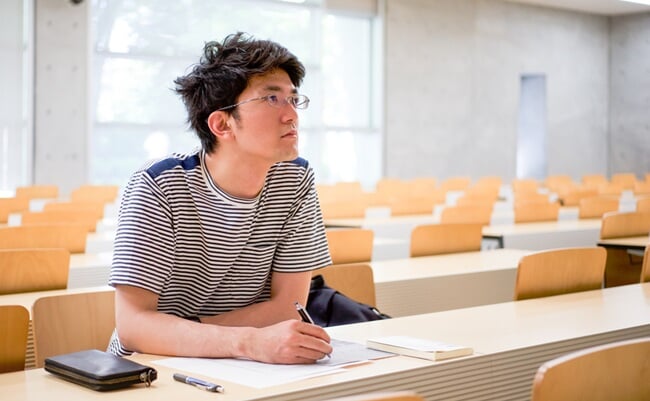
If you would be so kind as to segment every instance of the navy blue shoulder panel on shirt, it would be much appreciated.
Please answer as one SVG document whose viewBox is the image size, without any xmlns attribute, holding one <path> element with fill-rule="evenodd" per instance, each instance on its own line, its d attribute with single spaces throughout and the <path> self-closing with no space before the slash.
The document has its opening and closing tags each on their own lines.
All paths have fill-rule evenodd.
<svg viewBox="0 0 650 401">
<path fill-rule="evenodd" d="M 289 162 L 300 166 L 306 168 L 308 168 L 309 164 L 307 160 L 303 158 L 299 157 Z"/>
<path fill-rule="evenodd" d="M 200 159 L 198 153 L 183 159 L 171 157 L 166 159 L 161 160 L 155 163 L 145 170 L 153 178 L 157 177 L 164 172 L 172 169 L 179 166 L 185 170 L 191 170 L 197 167 L 200 163 Z"/>
</svg>

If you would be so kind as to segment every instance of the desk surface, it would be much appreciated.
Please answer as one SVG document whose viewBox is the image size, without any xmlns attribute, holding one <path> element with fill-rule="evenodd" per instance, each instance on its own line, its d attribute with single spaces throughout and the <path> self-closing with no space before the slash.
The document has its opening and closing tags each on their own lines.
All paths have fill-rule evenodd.
<svg viewBox="0 0 650 401">
<path fill-rule="evenodd" d="M 107 286 L 101 286 L 78 288 L 71 288 L 59 290 L 28 292 L 0 295 L 0 305 L 21 305 L 31 312 L 32 306 L 36 300 L 42 297 L 59 295 L 101 291 L 114 291 L 113 287 Z"/>
<path fill-rule="evenodd" d="M 531 251 L 511 249 L 497 249 L 478 252 L 459 253 L 371 262 L 374 277 L 377 306 L 381 311 L 393 317 L 405 316 L 510 301 L 513 297 L 518 263 L 520 259 Z"/>
<path fill-rule="evenodd" d="M 650 238 L 647 234 L 643 236 L 631 237 L 618 238 L 612 239 L 602 239 L 598 241 L 598 245 L 600 246 L 616 248 L 621 248 L 637 250 L 644 250 L 650 243 Z"/>
<path fill-rule="evenodd" d="M 441 362 L 435 362 L 400 356 L 392 357 L 345 369 L 344 372 L 306 379 L 279 386 L 257 389 L 221 380 L 217 371 L 212 379 L 226 387 L 225 394 L 213 394 L 172 381 L 172 370 L 152 363 L 160 356 L 138 355 L 132 358 L 159 370 L 159 378 L 149 389 L 135 388 L 109 393 L 99 393 L 62 381 L 39 369 L 0 375 L 0 394 L 10 394 L 12 400 L 22 401 L 43 400 L 55 401 L 112 399 L 129 400 L 176 400 L 186 398 L 212 400 L 216 397 L 223 401 L 247 400 L 321 400 L 340 396 L 367 392 L 411 389 L 429 399 L 528 399 L 535 370 L 545 361 L 571 351 L 613 341 L 650 335 L 650 283 L 646 283 L 523 301 L 512 302 L 329 328 L 332 338 L 364 343 L 367 338 L 390 335 L 408 335 L 470 346 L 476 351 L 473 356 Z"/>
</svg>

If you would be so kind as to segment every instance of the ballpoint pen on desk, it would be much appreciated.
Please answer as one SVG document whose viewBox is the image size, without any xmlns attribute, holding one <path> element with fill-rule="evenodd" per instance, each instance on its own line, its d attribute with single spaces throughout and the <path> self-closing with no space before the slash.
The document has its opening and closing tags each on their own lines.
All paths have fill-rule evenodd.
<svg viewBox="0 0 650 401">
<path fill-rule="evenodd" d="M 307 311 L 299 302 L 294 302 L 296 309 L 300 316 L 302 321 L 308 323 L 315 324 L 313 320 Z M 331 354 L 326 354 L 327 358 L 331 358 Z"/>
<path fill-rule="evenodd" d="M 211 383 L 197 378 L 191 377 L 178 373 L 174 373 L 173 376 L 174 380 L 184 383 L 192 385 L 210 392 L 219 392 L 221 393 L 225 391 L 224 387 L 218 384 Z"/>
</svg>

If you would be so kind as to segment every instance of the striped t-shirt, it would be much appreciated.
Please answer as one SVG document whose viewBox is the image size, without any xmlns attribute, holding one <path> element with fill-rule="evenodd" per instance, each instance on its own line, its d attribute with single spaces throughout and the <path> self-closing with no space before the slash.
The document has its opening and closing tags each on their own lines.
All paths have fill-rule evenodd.
<svg viewBox="0 0 650 401">
<path fill-rule="evenodd" d="M 123 194 L 114 246 L 114 252 L 109 284 L 113 286 L 124 284 L 146 289 L 159 295 L 158 311 L 186 318 L 216 315 L 270 299 L 271 272 L 301 272 L 323 267 L 331 263 L 315 186 L 313 171 L 304 158 L 275 164 L 269 171 L 260 194 L 255 199 L 244 199 L 231 196 L 214 184 L 205 166 L 203 151 L 187 155 L 176 155 L 150 164 L 133 175 Z M 108 350 L 119 355 L 128 355 L 130 351 L 122 347 L 115 332 Z"/>
</svg>

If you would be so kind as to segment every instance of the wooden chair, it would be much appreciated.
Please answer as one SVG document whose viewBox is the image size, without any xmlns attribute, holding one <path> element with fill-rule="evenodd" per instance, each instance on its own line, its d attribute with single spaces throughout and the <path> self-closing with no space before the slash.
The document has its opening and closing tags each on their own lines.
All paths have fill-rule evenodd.
<svg viewBox="0 0 650 401">
<path fill-rule="evenodd" d="M 323 219 L 352 218 L 361 218 L 365 217 L 367 202 L 361 198 L 351 200 L 335 200 L 331 199 L 328 201 L 322 201 L 320 206 Z"/>
<path fill-rule="evenodd" d="M 372 269 L 370 265 L 361 263 L 362 264 L 346 264 L 332 265 L 312 271 L 312 276 L 322 275 L 325 282 L 328 286 L 337 290 L 350 298 L 367 305 L 376 306 L 376 300 L 374 278 Z"/>
<path fill-rule="evenodd" d="M 650 195 L 650 182 L 643 181 L 643 182 L 640 181 L 635 184 L 634 189 L 633 191 L 635 195 L 639 196 L 639 195 L 643 196 L 644 195 Z"/>
<path fill-rule="evenodd" d="M 515 223 L 533 222 L 552 221 L 557 221 L 559 216 L 559 204 L 555 202 L 523 202 L 514 205 L 514 217 Z"/>
<path fill-rule="evenodd" d="M 51 199 L 59 197 L 59 189 L 57 185 L 30 185 L 28 186 L 23 186 L 17 187 L 15 192 L 15 196 L 19 198 L 34 199 Z"/>
<path fill-rule="evenodd" d="M 607 184 L 602 184 L 597 187 L 598 193 L 600 195 L 617 196 L 619 198 L 624 190 L 624 186 L 619 183 L 605 183 Z"/>
<path fill-rule="evenodd" d="M 511 185 L 512 191 L 514 194 L 525 193 L 538 193 L 539 187 L 539 182 L 534 179 L 525 179 L 516 179 L 512 180 Z"/>
<path fill-rule="evenodd" d="M 70 262 L 70 254 L 67 249 L 10 249 L 0 250 L 0 278 L 0 294 L 7 294 L 24 292 L 63 289 L 67 288 Z"/>
<path fill-rule="evenodd" d="M 21 225 L 47 224 L 52 223 L 75 223 L 84 224 L 89 232 L 95 232 L 99 219 L 96 211 L 88 210 L 79 210 L 75 211 L 71 210 L 48 210 L 50 211 L 34 212 L 25 212 L 21 213 Z"/>
<path fill-rule="evenodd" d="M 640 281 L 643 282 L 650 282 L 650 242 L 646 247 L 644 253 L 641 272 L 641 277 Z"/>
<path fill-rule="evenodd" d="M 590 188 L 597 189 L 600 185 L 605 184 L 609 182 L 606 177 L 602 174 L 586 174 L 588 175 L 583 175 L 581 179 L 582 183 L 585 188 Z"/>
<path fill-rule="evenodd" d="M 573 188 L 558 193 L 558 197 L 560 202 L 563 206 L 578 206 L 581 199 L 589 197 L 593 197 L 598 196 L 598 190 L 595 188 Z"/>
<path fill-rule="evenodd" d="M 394 199 L 390 204 L 391 216 L 414 215 L 423 214 L 432 214 L 435 206 L 435 201 L 428 197 L 403 197 L 403 196 Z"/>
<path fill-rule="evenodd" d="M 370 262 L 372 258 L 374 233 L 371 229 L 327 229 L 326 234 L 329 249 L 332 260 L 332 264 L 344 264 L 364 262 Z"/>
<path fill-rule="evenodd" d="M 412 231 L 410 238 L 410 256 L 413 257 L 452 253 L 477 251 L 481 251 L 482 235 L 482 224 L 444 224 L 418 225 Z"/>
<path fill-rule="evenodd" d="M 36 361 L 36 367 L 43 367 L 44 359 L 51 356 L 89 349 L 95 349 L 106 350 L 112 333 L 115 327 L 114 290 L 71 294 L 66 294 L 39 298 L 33 303 L 32 312 Z"/>
<path fill-rule="evenodd" d="M 44 205 L 43 210 L 47 212 L 52 211 L 85 211 L 95 213 L 98 220 L 103 218 L 106 205 L 104 202 L 92 201 L 71 201 L 69 202 L 49 202 Z"/>
<path fill-rule="evenodd" d="M 466 206 L 460 206 L 446 207 L 442 210 L 440 218 L 440 223 L 446 224 L 447 223 L 474 223 L 484 225 L 489 225 L 491 220 L 493 209 L 491 205 L 480 204 L 473 206 L 470 205 Z"/>
<path fill-rule="evenodd" d="M 29 208 L 29 198 L 19 198 L 13 197 L 11 198 L 0 198 L 0 224 L 9 222 L 8 221 L 10 214 L 20 212 L 27 211 Z"/>
<path fill-rule="evenodd" d="M 26 351 L 28 335 L 29 321 L 29 312 L 25 307 L 18 305 L 0 305 L 0 337 L 0 373 L 6 373 L 25 369 Z"/>
<path fill-rule="evenodd" d="M 605 239 L 636 236 L 647 235 L 650 231 L 650 212 L 608 212 L 603 217 L 601 226 L 600 237 L 601 239 Z"/>
<path fill-rule="evenodd" d="M 532 386 L 531 401 L 576 401 L 580 400 L 599 401 L 650 400 L 650 337 L 620 341 L 576 351 L 551 360 L 541 365 L 537 371 Z"/>
<path fill-rule="evenodd" d="M 555 249 L 533 253 L 521 258 L 518 265 L 514 299 L 519 300 L 542 297 L 602 288 L 607 254 L 606 249 L 599 247 L 586 247 L 584 248 L 571 248 Z"/>
<path fill-rule="evenodd" d="M 619 202 L 618 198 L 612 197 L 590 197 L 581 199 L 579 203 L 579 219 L 597 218 L 600 219 L 605 213 L 619 210 Z"/>
<path fill-rule="evenodd" d="M 86 201 L 104 203 L 111 203 L 115 201 L 119 194 L 119 185 L 83 185 L 73 190 L 70 197 L 73 202 Z"/>
<path fill-rule="evenodd" d="M 626 190 L 633 190 L 637 181 L 637 176 L 633 173 L 616 173 L 611 176 L 610 182 L 614 184 L 618 184 L 622 186 Z"/>
<path fill-rule="evenodd" d="M 600 239 L 606 239 L 650 235 L 650 212 L 608 212 L 603 216 L 601 224 Z M 624 249 L 611 247 L 607 249 L 607 263 L 605 273 L 605 286 L 609 287 L 634 283 L 638 283 L 641 271 L 642 257 L 629 253 Z"/>
<path fill-rule="evenodd" d="M 564 174 L 559 174 L 555 175 L 548 175 L 544 181 L 544 186 L 550 190 L 554 192 L 558 192 L 562 190 L 575 187 L 575 184 L 571 176 Z"/>
<path fill-rule="evenodd" d="M 335 398 L 331 398 L 325 401 L 424 401 L 425 399 L 421 396 L 414 392 L 410 391 L 396 391 L 392 392 L 371 393 Z"/>
<path fill-rule="evenodd" d="M 19 226 L 0 227 L 0 249 L 33 248 L 62 248 L 66 249 L 71 253 L 85 253 L 86 241 L 88 233 L 87 226 L 83 224 L 67 223 L 53 223 L 50 224 Z"/>
<path fill-rule="evenodd" d="M 471 183 L 471 178 L 466 176 L 453 176 L 455 177 L 450 177 L 440 182 L 439 188 L 445 192 L 450 191 L 463 191 L 470 187 Z"/>
<path fill-rule="evenodd" d="M 636 203 L 636 211 L 639 212 L 650 212 L 650 197 L 645 197 L 643 198 L 639 198 Z"/>
</svg>

